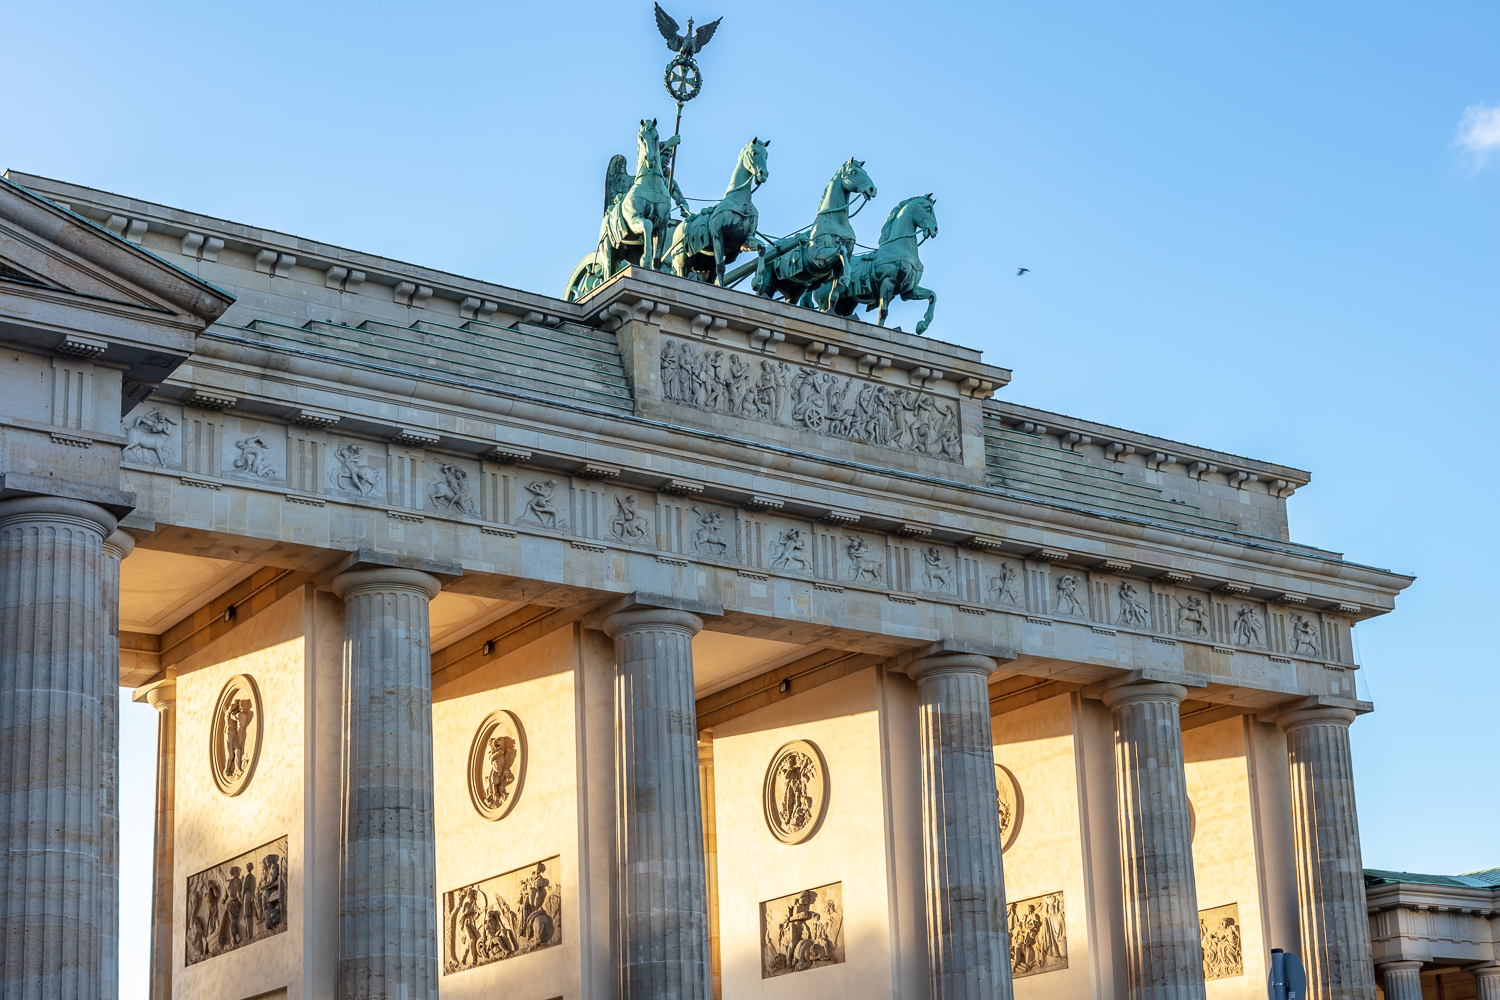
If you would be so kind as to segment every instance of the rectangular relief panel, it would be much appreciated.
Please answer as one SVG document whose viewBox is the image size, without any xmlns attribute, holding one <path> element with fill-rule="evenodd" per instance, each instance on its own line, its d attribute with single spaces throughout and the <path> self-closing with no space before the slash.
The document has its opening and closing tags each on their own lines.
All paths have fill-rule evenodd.
<svg viewBox="0 0 1500 1000">
<path fill-rule="evenodd" d="M 1011 947 L 1013 979 L 1067 969 L 1068 957 L 1064 895 L 1062 891 L 1008 903 L 1007 915 Z"/>
<path fill-rule="evenodd" d="M 558 945 L 562 941 L 561 920 L 561 888 L 554 880 L 561 877 L 558 855 L 538 862 L 444 893 L 444 975 L 451 974 Z"/>
<path fill-rule="evenodd" d="M 762 980 L 811 969 L 845 963 L 845 954 L 842 882 L 802 891 L 761 903 L 760 914 L 762 949 Z"/>
<path fill-rule="evenodd" d="M 1205 979 L 1210 980 L 1238 977 L 1244 974 L 1241 932 L 1237 902 L 1199 911 Z"/>
<path fill-rule="evenodd" d="M 872 445 L 958 463 L 962 461 L 959 413 L 956 404 L 925 392 L 900 388 L 772 358 L 757 358 L 734 351 L 704 347 L 663 336 L 660 348 L 661 389 L 663 401 L 792 428 L 796 431 Z"/>
<path fill-rule="evenodd" d="M 184 966 L 190 966 L 285 931 L 287 926 L 286 903 L 288 896 L 288 839 L 284 836 L 189 877 L 186 886 L 187 920 Z"/>
</svg>

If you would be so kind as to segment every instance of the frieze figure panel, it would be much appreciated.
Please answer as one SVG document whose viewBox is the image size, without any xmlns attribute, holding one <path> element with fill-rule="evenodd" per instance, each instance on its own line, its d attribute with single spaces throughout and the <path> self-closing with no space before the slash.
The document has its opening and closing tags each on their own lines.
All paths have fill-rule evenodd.
<svg viewBox="0 0 1500 1000">
<path fill-rule="evenodd" d="M 558 481 L 550 478 L 546 480 L 523 480 L 522 508 L 518 518 L 519 522 L 553 530 L 565 530 L 567 525 L 567 518 L 562 499 L 556 496 Z"/>
<path fill-rule="evenodd" d="M 1017 978 L 1066 969 L 1068 965 L 1068 958 L 1064 896 L 1062 890 L 1052 893 L 1008 903 L 1007 914 L 1011 949 L 1013 978 Z"/>
<path fill-rule="evenodd" d="M 439 462 L 437 466 L 438 476 L 429 486 L 430 501 L 433 509 L 453 513 L 473 515 L 477 513 L 477 501 L 473 494 L 469 471 L 459 464 Z"/>
<path fill-rule="evenodd" d="M 778 360 L 760 359 L 757 370 L 737 353 L 663 338 L 660 350 L 661 388 L 663 399 L 692 407 L 786 425 L 822 435 L 961 462 L 961 439 L 957 406 L 922 392 L 882 385 Z"/>
<path fill-rule="evenodd" d="M 989 578 L 989 596 L 991 603 L 1019 608 L 1024 608 L 1025 604 L 1021 589 L 1022 571 L 1017 565 L 1009 562 L 1001 562 L 997 573 Z"/>
<path fill-rule="evenodd" d="M 184 965 L 190 966 L 285 931 L 287 927 L 286 902 L 289 895 L 287 853 L 289 840 L 284 836 L 213 867 L 189 876 L 186 883 L 186 910 L 187 918 Z"/>
<path fill-rule="evenodd" d="M 1316 657 L 1321 655 L 1321 631 L 1317 620 L 1301 614 L 1291 614 L 1290 619 L 1290 652 L 1299 655 Z"/>
<path fill-rule="evenodd" d="M 1078 592 L 1080 584 L 1080 576 L 1069 573 L 1059 576 L 1056 585 L 1056 605 L 1054 610 L 1057 614 L 1081 617 L 1088 617 L 1087 607 L 1079 598 Z"/>
<path fill-rule="evenodd" d="M 514 807 L 522 792 L 528 759 L 528 751 L 524 729 L 518 717 L 506 710 L 496 710 L 482 721 L 472 742 L 468 760 L 467 781 L 472 803 L 483 819 L 493 821 L 504 818 Z"/>
<path fill-rule="evenodd" d="M 797 740 L 784 745 L 773 755 L 764 779 L 763 803 L 767 826 L 775 838 L 785 844 L 799 844 L 811 838 L 817 831 L 826 813 L 829 789 L 827 766 L 819 748 L 811 741 Z"/>
<path fill-rule="evenodd" d="M 1189 595 L 1176 597 L 1177 610 L 1176 615 L 1176 629 L 1178 633 L 1196 637 L 1205 637 L 1210 634 L 1209 623 L 1209 609 L 1204 600 L 1196 595 Z"/>
<path fill-rule="evenodd" d="M 841 964 L 845 962 L 844 921 L 842 901 L 842 882 L 805 890 L 762 903 L 760 907 L 762 946 L 762 978 L 767 979 L 816 968 Z"/>
<path fill-rule="evenodd" d="M 1001 836 L 1002 854 L 1009 850 L 1019 836 L 1024 818 L 1024 797 L 1018 780 L 1013 773 L 1003 765 L 996 763 L 997 804 Z"/>
<path fill-rule="evenodd" d="M 771 569 L 799 570 L 809 573 L 812 569 L 810 552 L 811 532 L 802 528 L 790 528 L 780 532 L 771 543 L 769 551 L 769 565 Z"/>
<path fill-rule="evenodd" d="M 937 546 L 924 546 L 920 551 L 922 562 L 923 583 L 926 590 L 941 593 L 952 592 L 953 568 L 943 549 Z"/>
<path fill-rule="evenodd" d="M 1265 646 L 1265 625 L 1256 607 L 1249 603 L 1240 603 L 1236 609 L 1233 625 L 1235 640 L 1238 645 L 1246 645 Z"/>
<path fill-rule="evenodd" d="M 363 446 L 354 442 L 343 441 L 334 448 L 335 467 L 329 472 L 329 481 L 336 489 L 368 499 L 384 499 L 385 470 L 370 466 Z"/>
<path fill-rule="evenodd" d="M 560 878 L 559 858 L 555 856 L 445 893 L 443 897 L 445 938 L 444 975 L 452 974 L 561 944 L 562 939 L 561 890 L 552 880 Z"/>
<path fill-rule="evenodd" d="M 725 522 L 726 513 L 722 510 L 693 506 L 691 510 L 697 522 L 690 537 L 694 553 L 722 559 L 726 557 L 729 549 L 729 540 L 724 536 L 727 529 Z"/>
<path fill-rule="evenodd" d="M 176 434 L 173 429 L 180 424 L 180 419 L 175 419 L 158 407 L 153 407 L 148 410 L 127 416 L 123 422 L 123 427 L 126 444 L 121 454 L 125 460 L 143 465 L 166 466 L 174 464 Z"/>
<path fill-rule="evenodd" d="M 263 737 L 264 715 L 258 687 L 249 674 L 239 674 L 230 678 L 221 690 L 210 722 L 209 763 L 213 779 L 220 792 L 228 796 L 238 796 L 248 785 L 254 774 Z"/>
<path fill-rule="evenodd" d="M 1150 609 L 1136 586 L 1128 581 L 1121 581 L 1116 592 L 1121 610 L 1116 623 L 1130 627 L 1146 629 L 1150 628 Z"/>
<path fill-rule="evenodd" d="M 612 495 L 614 510 L 608 522 L 610 533 L 617 540 L 630 543 L 643 543 L 647 538 L 650 528 L 650 519 L 639 508 L 636 494 L 619 495 Z"/>
<path fill-rule="evenodd" d="M 1235 977 L 1244 975 L 1241 930 L 1237 902 L 1199 912 L 1205 980 L 1211 980 Z"/>
<path fill-rule="evenodd" d="M 273 468 L 271 447 L 263 435 L 253 434 L 233 441 L 238 453 L 232 461 L 232 469 L 254 478 L 275 478 L 278 472 Z"/>
<path fill-rule="evenodd" d="M 882 554 L 878 553 L 865 538 L 856 535 L 847 537 L 845 548 L 849 563 L 848 574 L 850 580 L 855 583 L 866 582 L 876 585 L 882 585 L 884 581 L 885 562 Z"/>
</svg>

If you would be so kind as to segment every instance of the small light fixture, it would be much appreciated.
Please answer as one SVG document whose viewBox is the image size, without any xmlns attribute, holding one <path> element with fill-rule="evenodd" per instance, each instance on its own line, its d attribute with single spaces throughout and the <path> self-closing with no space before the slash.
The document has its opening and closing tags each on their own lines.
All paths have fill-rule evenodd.
<svg viewBox="0 0 1500 1000">
<path fill-rule="evenodd" d="M 494 650 L 494 640 L 488 640 L 483 644 L 481 652 L 483 656 L 490 656 Z"/>
<path fill-rule="evenodd" d="M 236 606 L 231 604 L 224 610 L 223 621 L 227 623 L 235 620 L 236 616 Z"/>
<path fill-rule="evenodd" d="M 790 679 L 783 679 L 780 683 L 778 689 L 780 693 L 788 693 L 790 689 Z"/>
</svg>

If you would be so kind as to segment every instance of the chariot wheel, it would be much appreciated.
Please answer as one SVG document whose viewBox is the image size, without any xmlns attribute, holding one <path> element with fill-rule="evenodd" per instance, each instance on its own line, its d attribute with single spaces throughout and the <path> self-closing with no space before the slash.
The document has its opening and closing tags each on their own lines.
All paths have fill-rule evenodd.
<svg viewBox="0 0 1500 1000">
<path fill-rule="evenodd" d="M 808 429 L 815 431 L 821 431 L 824 425 L 824 413 L 821 409 L 809 408 L 804 417 L 804 421 Z"/>
<path fill-rule="evenodd" d="M 584 297 L 604 282 L 607 277 L 607 264 L 603 254 L 596 250 L 583 258 L 575 267 L 568 280 L 563 297 L 565 301 L 572 302 Z"/>
</svg>

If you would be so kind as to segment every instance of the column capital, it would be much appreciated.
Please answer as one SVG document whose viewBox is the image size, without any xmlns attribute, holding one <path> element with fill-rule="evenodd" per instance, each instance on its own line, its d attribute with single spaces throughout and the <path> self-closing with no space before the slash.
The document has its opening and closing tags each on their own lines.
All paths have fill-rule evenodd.
<svg viewBox="0 0 1500 1000">
<path fill-rule="evenodd" d="M 1183 685 L 1160 681 L 1140 680 L 1105 689 L 1100 693 L 1100 697 L 1106 706 L 1112 709 L 1121 705 L 1145 702 L 1168 702 L 1179 706 L 1186 697 L 1188 689 Z"/>
<path fill-rule="evenodd" d="M 425 593 L 429 602 L 441 591 L 441 583 L 436 577 L 421 571 L 396 567 L 378 567 L 346 571 L 333 578 L 330 585 L 339 598 L 345 600 L 354 593 L 373 590 L 415 590 Z"/>
<path fill-rule="evenodd" d="M 1425 963 L 1418 960 L 1403 960 L 1377 964 L 1377 969 L 1382 975 L 1386 973 L 1407 970 L 1420 970 Z"/>
<path fill-rule="evenodd" d="M 114 533 L 117 527 L 117 519 L 112 513 L 95 504 L 68 498 L 49 496 L 29 496 L 0 500 L 0 524 L 16 519 L 29 519 L 42 520 L 58 518 L 71 518 L 88 523 L 106 537 Z"/>
<path fill-rule="evenodd" d="M 618 612 L 604 616 L 599 625 L 612 639 L 624 633 L 659 628 L 673 628 L 686 631 L 691 637 L 701 631 L 704 624 L 702 618 L 692 612 L 665 608 L 642 608 Z"/>
<path fill-rule="evenodd" d="M 136 545 L 136 541 L 133 536 L 124 531 L 117 528 L 104 541 L 105 552 L 118 561 L 122 561 L 132 553 Z"/>
<path fill-rule="evenodd" d="M 1347 729 L 1358 715 L 1354 709 L 1330 705 L 1314 705 L 1278 714 L 1275 721 L 1280 728 L 1289 732 L 1295 729 L 1313 725 L 1336 725 Z"/>
<path fill-rule="evenodd" d="M 160 712 L 172 708 L 177 698 L 176 692 L 177 682 L 175 676 L 169 676 L 162 679 L 150 682 L 136 691 L 132 700 L 145 702 Z"/>
<path fill-rule="evenodd" d="M 936 673 L 977 673 L 987 679 L 997 668 L 998 664 L 993 657 L 974 653 L 941 653 L 917 659 L 906 665 L 905 672 L 915 681 Z"/>
</svg>

